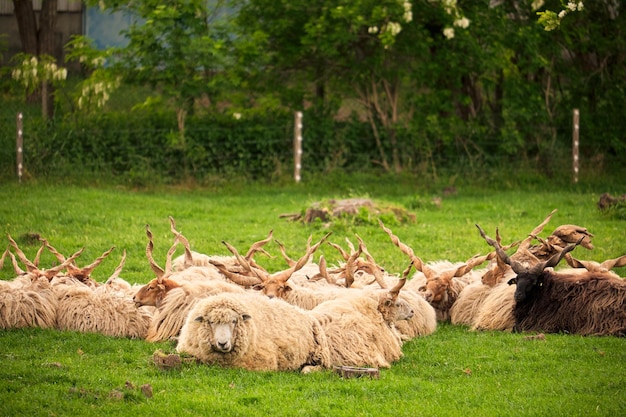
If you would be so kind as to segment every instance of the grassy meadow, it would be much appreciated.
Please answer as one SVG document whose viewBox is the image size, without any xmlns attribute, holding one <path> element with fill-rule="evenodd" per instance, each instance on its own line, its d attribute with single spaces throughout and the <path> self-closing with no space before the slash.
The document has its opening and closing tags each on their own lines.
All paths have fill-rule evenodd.
<svg viewBox="0 0 626 417">
<path fill-rule="evenodd" d="M 441 323 L 435 334 L 405 343 L 404 358 L 382 372 L 379 379 L 342 379 L 331 371 L 307 375 L 288 372 L 252 372 L 190 364 L 168 371 L 158 370 L 151 361 L 154 350 L 173 351 L 173 345 L 43 329 L 0 330 L 0 416 L 128 415 L 145 416 L 166 413 L 170 415 L 287 416 L 414 416 L 418 415 L 469 416 L 545 415 L 550 416 L 626 415 L 626 339 L 552 334 L 538 340 L 531 335 L 500 332 L 472 332 L 464 327 Z M 57 185 L 44 183 L 0 184 L 0 221 L 6 246 L 9 233 L 32 260 L 39 246 L 36 236 L 42 236 L 66 256 L 84 247 L 78 266 L 86 265 L 114 245 L 116 249 L 92 274 L 100 282 L 111 276 L 125 250 L 128 256 L 121 277 L 132 283 L 145 283 L 154 277 L 145 256 L 147 223 L 154 234 L 154 257 L 162 267 L 172 240 L 167 216 L 175 218 L 178 228 L 189 240 L 193 250 L 209 254 L 230 254 L 221 241 L 227 241 L 242 251 L 272 231 L 293 259 L 303 254 L 309 235 L 315 240 L 332 231 L 329 240 L 346 247 L 346 237 L 356 243 L 355 233 L 361 236 L 378 263 L 397 275 L 406 267 L 407 260 L 378 226 L 376 214 L 364 212 L 353 218 L 306 224 L 286 220 L 282 214 L 301 213 L 314 202 L 353 197 L 368 197 L 378 203 L 414 214 L 414 222 L 401 222 L 386 213 L 383 221 L 426 262 L 440 260 L 461 261 L 489 249 L 474 227 L 477 222 L 493 237 L 498 227 L 505 243 L 522 239 L 554 209 L 559 209 L 542 233 L 543 238 L 560 224 L 575 224 L 587 227 L 594 236 L 594 251 L 578 248 L 572 253 L 580 259 L 603 260 L 625 254 L 625 219 L 600 213 L 595 205 L 604 189 L 534 187 L 521 190 L 511 186 L 501 190 L 460 186 L 449 196 L 405 178 L 342 182 L 329 179 L 299 184 L 232 183 L 202 188 L 158 187 L 140 190 L 110 185 L 91 186 Z M 287 267 L 276 246 L 272 242 L 265 247 L 275 258 L 256 257 L 257 262 L 272 271 Z M 324 255 L 330 264 L 339 262 L 338 251 L 324 244 L 314 256 Z M 5 262 L 0 279 L 8 280 L 16 276 L 9 262 Z M 53 266 L 53 257 L 45 251 L 39 266 Z M 626 267 L 615 271 L 626 277 Z"/>
</svg>

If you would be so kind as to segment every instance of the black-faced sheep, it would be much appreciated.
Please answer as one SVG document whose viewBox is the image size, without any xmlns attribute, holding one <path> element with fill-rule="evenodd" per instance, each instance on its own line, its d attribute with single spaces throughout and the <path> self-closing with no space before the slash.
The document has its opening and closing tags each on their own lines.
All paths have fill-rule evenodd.
<svg viewBox="0 0 626 417">
<path fill-rule="evenodd" d="M 611 274 L 600 272 L 588 272 L 583 274 L 552 270 L 566 254 L 570 252 L 586 238 L 584 236 L 577 242 L 567 246 L 547 260 L 536 264 L 530 268 L 517 262 L 506 254 L 496 241 L 487 237 L 482 230 L 478 227 L 484 239 L 496 249 L 497 254 L 502 260 L 510 265 L 518 276 L 509 282 L 516 284 L 514 313 L 516 331 L 526 331 L 563 332 L 585 335 L 607 335 L 626 336 L 626 281 Z"/>
<path fill-rule="evenodd" d="M 177 352 L 189 354 L 206 364 L 263 371 L 286 371 L 299 370 L 306 372 L 316 367 L 326 368 L 331 366 L 329 348 L 324 331 L 317 320 L 310 314 L 279 299 L 271 299 L 255 293 L 233 294 L 225 293 L 203 299 L 198 301 L 190 312 L 182 329 L 177 347 Z"/>
</svg>

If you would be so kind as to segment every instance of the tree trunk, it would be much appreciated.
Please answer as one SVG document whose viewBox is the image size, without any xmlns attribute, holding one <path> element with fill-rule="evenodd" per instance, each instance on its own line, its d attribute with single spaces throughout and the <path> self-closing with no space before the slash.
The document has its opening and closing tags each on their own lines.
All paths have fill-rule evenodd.
<svg viewBox="0 0 626 417">
<path fill-rule="evenodd" d="M 15 14 L 18 26 L 23 53 L 37 56 L 44 55 L 55 57 L 55 31 L 57 19 L 57 8 L 58 0 L 42 0 L 42 7 L 39 18 L 39 28 L 37 22 L 32 0 L 13 0 Z M 42 105 L 42 116 L 45 118 L 52 118 L 54 109 L 53 103 L 54 91 L 52 86 L 48 83 L 41 91 L 34 93 L 34 97 L 30 97 L 29 100 L 37 100 L 41 95 Z"/>
<path fill-rule="evenodd" d="M 38 30 L 33 5 L 31 0 L 13 0 L 15 14 L 17 21 L 23 52 L 27 54 L 38 55 L 38 42 L 37 38 Z"/>
</svg>

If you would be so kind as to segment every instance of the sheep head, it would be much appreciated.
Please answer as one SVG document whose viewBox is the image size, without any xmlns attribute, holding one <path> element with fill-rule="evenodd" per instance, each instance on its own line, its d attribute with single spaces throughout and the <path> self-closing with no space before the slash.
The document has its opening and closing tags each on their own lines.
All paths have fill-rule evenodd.
<svg viewBox="0 0 626 417">
<path fill-rule="evenodd" d="M 378 310 L 381 314 L 384 320 L 388 323 L 392 323 L 399 320 L 407 320 L 413 317 L 414 312 L 410 305 L 405 301 L 399 298 L 400 291 L 404 286 L 408 276 L 412 267 L 411 263 L 403 272 L 402 277 L 394 287 L 388 290 L 383 292 L 379 299 Z"/>
<path fill-rule="evenodd" d="M 304 255 L 294 264 L 287 269 L 273 274 L 261 271 L 259 274 L 261 282 L 253 286 L 252 288 L 258 291 L 262 291 L 264 295 L 270 298 L 284 298 L 285 294 L 291 290 L 291 286 L 287 282 L 294 272 L 298 271 L 306 265 L 313 254 L 319 247 L 330 235 L 328 232 L 319 242 L 312 246 L 307 243 L 307 249 Z"/>
<path fill-rule="evenodd" d="M 202 307 L 193 321 L 197 329 L 198 337 L 203 340 L 203 343 L 208 343 L 212 352 L 223 354 L 238 354 L 237 349 L 244 349 L 241 338 L 237 343 L 241 329 L 239 327 L 253 317 L 245 311 L 244 307 L 238 303 L 230 302 L 220 304 L 217 298 L 212 297 L 209 299 L 203 300 L 200 304 Z"/>
<path fill-rule="evenodd" d="M 178 236 L 168 251 L 166 261 L 166 265 L 165 269 L 161 268 L 156 262 L 153 257 L 153 248 L 154 250 L 153 237 L 149 225 L 146 225 L 146 234 L 148 238 L 148 243 L 146 249 L 146 255 L 152 269 L 156 276 L 156 278 L 152 280 L 147 284 L 139 289 L 139 290 L 132 299 L 138 307 L 143 305 L 159 307 L 168 292 L 175 288 L 180 287 L 180 284 L 173 280 L 168 278 L 171 273 L 171 259 L 179 240 Z"/>
<path fill-rule="evenodd" d="M 551 267 L 555 267 L 566 254 L 570 252 L 584 240 L 584 235 L 575 243 L 568 245 L 545 261 L 536 263 L 530 266 L 508 256 L 501 246 L 499 242 L 488 237 L 478 224 L 476 225 L 481 235 L 489 245 L 493 246 L 496 250 L 497 256 L 505 263 L 511 266 L 517 276 L 508 281 L 509 285 L 516 284 L 517 286 L 513 299 L 517 302 L 525 301 L 535 287 L 542 285 L 543 273 L 544 269 Z"/>
</svg>

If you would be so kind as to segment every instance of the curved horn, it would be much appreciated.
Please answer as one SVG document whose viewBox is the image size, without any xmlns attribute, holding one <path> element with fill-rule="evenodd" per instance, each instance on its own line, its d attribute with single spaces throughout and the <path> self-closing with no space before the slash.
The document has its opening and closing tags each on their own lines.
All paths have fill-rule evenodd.
<svg viewBox="0 0 626 417">
<path fill-rule="evenodd" d="M 62 263 L 66 260 L 65 256 L 60 253 L 44 238 L 40 238 L 41 241 L 43 245 L 44 246 L 51 252 L 60 263 Z"/>
<path fill-rule="evenodd" d="M 146 255 L 150 264 L 151 268 L 154 272 L 158 280 L 162 280 L 164 275 L 165 275 L 165 271 L 157 264 L 153 257 L 153 250 L 154 246 L 153 241 L 153 237 L 152 233 L 148 224 L 146 224 L 146 234 L 148 238 L 148 243 L 146 249 Z"/>
<path fill-rule="evenodd" d="M 82 268 L 78 268 L 71 264 L 68 265 L 68 271 L 71 270 L 71 274 L 81 275 L 86 277 L 90 275 L 97 266 L 101 264 L 101 262 L 116 248 L 113 246 L 108 250 L 106 251 L 91 264 L 86 266 Z"/>
<path fill-rule="evenodd" d="M 22 262 L 27 267 L 27 271 L 30 272 L 34 272 L 39 270 L 37 266 L 29 260 L 26 257 L 24 253 L 18 246 L 16 242 L 12 238 L 8 233 L 7 236 L 11 245 L 14 249 L 15 250 L 17 255 Z"/>
<path fill-rule="evenodd" d="M 610 270 L 616 267 L 621 267 L 626 266 L 626 255 L 622 256 L 614 259 L 606 260 L 600 264 Z"/>
<path fill-rule="evenodd" d="M 119 264 L 112 274 L 107 280 L 104 284 L 109 284 L 114 280 L 118 278 L 125 264 L 126 256 L 126 251 L 124 248 L 121 260 Z"/>
<path fill-rule="evenodd" d="M 292 274 L 302 268 L 308 263 L 309 259 L 313 254 L 319 247 L 333 232 L 326 234 L 319 242 L 312 246 L 308 247 L 304 255 L 297 261 L 295 265 L 286 270 L 280 272 L 274 275 L 275 279 L 285 282 L 290 278 Z M 311 239 L 309 237 L 309 242 Z"/>
<path fill-rule="evenodd" d="M 582 237 L 578 242 L 570 244 L 557 253 L 552 256 L 547 260 L 539 263 L 533 266 L 530 270 L 533 273 L 539 274 L 545 269 L 549 267 L 553 267 L 557 265 L 564 256 L 575 248 L 582 242 L 585 237 Z"/>
<path fill-rule="evenodd" d="M 279 247 L 279 249 L 283 257 L 286 261 L 289 267 L 296 265 L 296 261 L 295 261 L 289 257 L 286 253 L 284 245 L 279 241 L 276 239 L 274 239 L 274 240 Z"/>
<path fill-rule="evenodd" d="M 246 258 L 241 256 L 237 250 L 231 245 L 225 241 L 221 241 L 235 257 L 241 266 L 247 271 L 257 277 L 262 281 L 264 281 L 268 278 L 265 276 L 260 276 L 259 274 L 261 271 L 255 268 L 253 268 Z"/>
<path fill-rule="evenodd" d="M 9 249 L 7 248 L 3 253 L 1 257 L 0 258 L 0 269 L 2 269 L 4 265 L 4 262 L 7 255 L 8 252 L 9 254 Z"/>
<path fill-rule="evenodd" d="M 480 234 L 487 243 L 494 248 L 498 257 L 505 263 L 511 266 L 511 267 L 516 273 L 520 273 L 526 270 L 522 265 L 517 262 L 511 260 L 509 256 L 503 249 L 499 242 L 487 236 L 482 228 L 478 224 L 474 225 L 479 229 Z M 496 233 L 499 233 L 498 229 L 496 229 Z"/>
<path fill-rule="evenodd" d="M 34 259 L 33 262 L 37 267 L 39 264 L 42 253 L 45 246 L 43 243 L 38 250 Z M 1 269 L 1 265 L 0 267 Z"/>
<path fill-rule="evenodd" d="M 400 291 L 404 286 L 406 284 L 407 278 L 413 265 L 412 263 L 409 263 L 408 267 L 403 271 L 402 278 L 398 280 L 398 282 L 393 288 L 389 290 L 389 294 L 392 298 L 393 300 L 397 299 L 398 296 Z"/>
<path fill-rule="evenodd" d="M 45 276 L 49 280 L 50 280 L 74 261 L 77 257 L 81 255 L 84 249 L 85 248 L 81 248 L 62 263 L 61 264 L 47 270 L 39 271 L 40 275 Z"/>
<path fill-rule="evenodd" d="M 350 255 L 342 248 L 338 245 L 332 242 L 328 242 L 329 245 L 339 251 L 342 257 L 345 261 L 347 261 Z"/>
<path fill-rule="evenodd" d="M 273 230 L 270 230 L 270 231 L 267 238 L 256 242 L 252 244 L 250 248 L 247 252 L 245 256 L 246 260 L 250 260 L 254 255 L 257 252 L 262 252 L 268 255 L 269 257 L 269 254 L 262 249 L 263 246 L 269 242 L 272 238 L 273 234 Z"/>
<path fill-rule="evenodd" d="M 170 230 L 184 247 L 185 254 L 184 261 L 184 267 L 187 268 L 191 267 L 193 264 L 193 258 L 188 239 L 182 235 L 182 233 L 176 230 L 176 226 L 174 218 L 172 216 L 168 216 L 170 221 Z"/>
<path fill-rule="evenodd" d="M 4 254 L 8 253 L 11 259 L 14 270 L 17 276 L 22 275 L 23 275 L 27 273 L 27 272 L 21 269 L 18 264 L 17 260 L 14 255 L 11 251 L 7 249 Z"/>
<path fill-rule="evenodd" d="M 435 272 L 423 262 L 420 258 L 416 256 L 412 248 L 405 244 L 401 242 L 399 238 L 388 228 L 387 228 L 379 218 L 379 224 L 383 230 L 387 233 L 391 240 L 393 244 L 399 248 L 403 253 L 407 255 L 413 264 L 417 271 L 421 271 L 428 278 L 435 276 Z"/>
<path fill-rule="evenodd" d="M 213 265 L 226 277 L 237 284 L 244 287 L 250 287 L 263 282 L 261 278 L 257 277 L 248 276 L 229 271 L 226 266 L 218 261 L 212 259 L 208 261 Z"/>
</svg>

